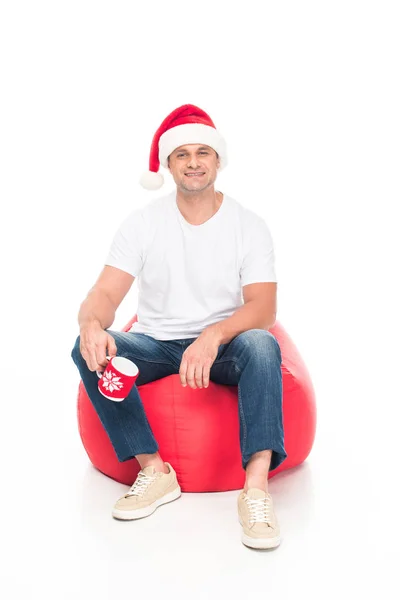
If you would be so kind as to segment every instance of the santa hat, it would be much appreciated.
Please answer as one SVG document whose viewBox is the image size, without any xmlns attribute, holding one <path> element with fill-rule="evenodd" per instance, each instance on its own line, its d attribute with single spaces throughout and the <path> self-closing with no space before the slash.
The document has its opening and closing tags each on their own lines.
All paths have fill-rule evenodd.
<svg viewBox="0 0 400 600">
<path fill-rule="evenodd" d="M 171 112 L 164 120 L 154 135 L 150 151 L 149 170 L 141 175 L 140 184 L 149 191 L 158 189 L 164 184 L 164 176 L 158 172 L 160 164 L 168 169 L 168 157 L 176 148 L 186 144 L 206 144 L 215 150 L 219 156 L 221 169 L 225 167 L 227 162 L 226 142 L 218 132 L 214 124 L 208 114 L 198 107 L 191 104 L 185 104 Z"/>
</svg>

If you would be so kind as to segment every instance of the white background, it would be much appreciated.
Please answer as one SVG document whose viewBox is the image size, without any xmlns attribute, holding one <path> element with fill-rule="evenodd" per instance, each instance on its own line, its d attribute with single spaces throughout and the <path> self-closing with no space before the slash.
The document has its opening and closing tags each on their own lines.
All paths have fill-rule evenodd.
<svg viewBox="0 0 400 600">
<path fill-rule="evenodd" d="M 380 591 L 385 598 L 397 597 L 394 555 L 398 534 L 398 497 L 394 493 L 398 475 L 399 333 L 399 119 L 399 4 L 385 1 L 285 2 L 184 2 L 12 1 L 0 8 L 0 153 L 2 316 L 1 541 L 4 567 L 0 579 L 5 598 L 113 598 L 118 595 L 206 598 L 270 595 L 316 598 Z M 78 307 L 98 277 L 117 227 L 131 210 L 173 189 L 173 179 L 163 170 L 168 183 L 158 192 L 145 192 L 137 182 L 147 166 L 152 137 L 167 113 L 187 102 L 205 109 L 228 142 L 229 165 L 219 176 L 215 186 L 265 217 L 274 239 L 278 280 L 278 318 L 303 356 L 315 387 L 318 415 L 316 442 L 304 465 L 271 478 L 270 486 L 282 532 L 282 546 L 271 552 L 251 551 L 241 544 L 236 512 L 237 492 L 186 495 L 136 523 L 120 523 L 110 518 L 113 504 L 126 488 L 92 469 L 77 432 L 76 399 L 80 376 L 70 356 L 78 332 Z M 118 311 L 112 329 L 121 329 L 137 311 L 136 281 Z"/>
</svg>

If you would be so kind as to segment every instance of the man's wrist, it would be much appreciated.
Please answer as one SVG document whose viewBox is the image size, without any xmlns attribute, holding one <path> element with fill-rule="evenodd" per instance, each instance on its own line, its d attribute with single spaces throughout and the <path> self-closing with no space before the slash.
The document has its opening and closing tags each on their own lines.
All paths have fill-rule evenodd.
<svg viewBox="0 0 400 600">
<path fill-rule="evenodd" d="M 201 335 L 207 336 L 214 339 L 220 345 L 222 341 L 222 334 L 221 329 L 219 323 L 214 323 L 216 324 L 211 325 L 204 329 Z"/>
<path fill-rule="evenodd" d="M 81 330 L 89 328 L 98 327 L 102 329 L 102 327 L 100 321 L 96 318 L 89 318 L 79 323 L 80 329 Z"/>
</svg>

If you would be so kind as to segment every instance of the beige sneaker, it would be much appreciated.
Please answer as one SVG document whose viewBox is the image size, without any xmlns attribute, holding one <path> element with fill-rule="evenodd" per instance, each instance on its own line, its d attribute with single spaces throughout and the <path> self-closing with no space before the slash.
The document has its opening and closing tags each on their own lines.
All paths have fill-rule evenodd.
<svg viewBox="0 0 400 600">
<path fill-rule="evenodd" d="M 154 466 L 147 467 L 140 471 L 134 483 L 128 492 L 121 497 L 115 504 L 111 515 L 117 519 L 128 520 L 136 519 L 148 516 L 154 512 L 158 506 L 162 505 L 177 499 L 181 496 L 181 489 L 178 483 L 175 470 L 167 461 L 166 464 L 169 469 L 169 473 L 156 472 Z"/>
<path fill-rule="evenodd" d="M 254 548 L 261 549 L 273 548 L 280 544 L 280 529 L 274 511 L 272 497 L 269 493 L 257 488 L 249 488 L 246 494 L 243 489 L 238 498 L 238 509 L 239 521 L 242 526 L 242 535 L 241 539 L 244 545 Z"/>
</svg>

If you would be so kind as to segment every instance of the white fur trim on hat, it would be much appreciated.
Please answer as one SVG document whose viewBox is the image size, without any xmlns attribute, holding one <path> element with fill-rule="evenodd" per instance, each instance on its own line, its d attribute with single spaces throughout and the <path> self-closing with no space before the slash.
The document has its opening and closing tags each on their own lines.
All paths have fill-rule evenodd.
<svg viewBox="0 0 400 600">
<path fill-rule="evenodd" d="M 170 128 L 160 136 L 159 143 L 159 159 L 160 163 L 163 167 L 168 168 L 168 164 L 167 157 L 177 148 L 186 144 L 204 144 L 209 146 L 215 150 L 218 154 L 220 159 L 220 171 L 226 166 L 227 162 L 226 142 L 216 129 L 210 126 L 199 123 L 189 123 Z"/>
</svg>

